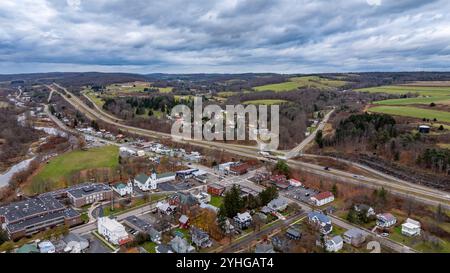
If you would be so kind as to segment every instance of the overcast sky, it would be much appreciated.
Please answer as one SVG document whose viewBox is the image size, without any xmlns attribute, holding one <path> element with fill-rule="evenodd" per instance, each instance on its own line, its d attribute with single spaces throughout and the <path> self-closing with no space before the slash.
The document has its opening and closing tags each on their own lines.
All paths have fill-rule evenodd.
<svg viewBox="0 0 450 273">
<path fill-rule="evenodd" d="M 215 72 L 228 73 L 253 72 L 305 73 L 320 72 L 450 70 L 450 0 L 331 0 L 327 1 L 299 0 L 241 0 L 212 1 L 182 0 L 0 0 L 0 73 L 13 73 L 63 71 L 90 71 L 151 73 L 156 72 L 179 73 Z"/>
</svg>

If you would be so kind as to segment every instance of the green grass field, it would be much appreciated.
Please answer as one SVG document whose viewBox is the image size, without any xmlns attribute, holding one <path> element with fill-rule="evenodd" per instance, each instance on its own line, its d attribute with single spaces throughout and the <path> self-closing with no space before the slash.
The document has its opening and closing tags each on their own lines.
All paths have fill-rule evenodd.
<svg viewBox="0 0 450 273">
<path fill-rule="evenodd" d="M 86 91 L 88 92 L 85 92 L 86 96 L 88 96 L 95 104 L 101 108 L 102 108 L 105 102 L 102 98 L 98 96 L 94 93 L 90 91 Z"/>
<path fill-rule="evenodd" d="M 368 88 L 356 89 L 354 91 L 362 92 L 379 93 L 397 94 L 399 95 L 411 93 L 417 93 L 422 96 L 450 96 L 450 87 L 418 86 L 402 86 L 398 85 L 394 86 L 389 86 L 372 87 Z"/>
<path fill-rule="evenodd" d="M 216 207 L 220 207 L 223 201 L 223 197 L 217 196 L 211 196 L 211 199 L 210 204 Z"/>
<path fill-rule="evenodd" d="M 287 102 L 286 100 L 274 99 L 268 99 L 266 100 L 256 100 L 246 101 L 242 103 L 245 104 L 262 105 L 270 105 L 286 103 Z"/>
<path fill-rule="evenodd" d="M 270 84 L 261 86 L 253 87 L 257 91 L 266 91 L 270 90 L 272 91 L 279 92 L 295 90 L 299 88 L 314 88 L 324 90 L 329 90 L 344 86 L 346 83 L 345 81 L 337 80 L 332 80 L 315 76 L 306 76 L 304 77 L 296 77 L 290 78 L 288 82 L 286 82 L 275 84 Z"/>
<path fill-rule="evenodd" d="M 119 150 L 117 146 L 103 146 L 105 147 L 93 148 L 86 151 L 79 150 L 66 153 L 51 159 L 49 163 L 43 167 L 37 175 L 33 179 L 31 186 L 31 190 L 34 191 L 40 187 L 32 184 L 43 182 L 43 181 L 56 183 L 63 178 L 67 178 L 68 177 L 76 172 L 88 169 L 103 168 L 107 168 L 114 169 L 118 167 L 118 162 Z"/>
<path fill-rule="evenodd" d="M 446 122 L 450 123 L 450 112 L 439 111 L 435 110 L 423 109 L 414 107 L 406 106 L 376 106 L 369 109 L 370 112 L 382 113 L 401 116 L 423 119 L 423 118 L 432 119 L 436 118 L 437 121 Z"/>
<path fill-rule="evenodd" d="M 433 96 L 429 97 L 418 97 L 412 98 L 396 99 L 392 99 L 374 102 L 374 104 L 383 105 L 404 105 L 419 104 L 428 105 L 433 102 L 434 103 L 440 103 L 438 102 L 449 103 L 450 101 L 450 96 Z"/>
<path fill-rule="evenodd" d="M 173 88 L 174 87 L 157 87 L 160 93 L 168 93 L 172 92 Z"/>
</svg>

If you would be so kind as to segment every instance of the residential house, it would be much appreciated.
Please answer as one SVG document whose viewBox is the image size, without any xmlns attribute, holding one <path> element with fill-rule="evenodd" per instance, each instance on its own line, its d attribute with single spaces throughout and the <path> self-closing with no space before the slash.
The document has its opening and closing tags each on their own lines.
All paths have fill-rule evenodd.
<svg viewBox="0 0 450 273">
<path fill-rule="evenodd" d="M 294 187 L 301 187 L 302 185 L 303 184 L 299 181 L 295 179 L 292 179 L 292 178 L 288 180 L 290 185 Z"/>
<path fill-rule="evenodd" d="M 237 213 L 237 214 L 233 219 L 235 223 L 240 229 L 244 229 L 249 227 L 252 222 L 252 218 L 249 212 L 245 212 L 243 213 Z"/>
<path fill-rule="evenodd" d="M 113 186 L 113 190 L 119 194 L 122 197 L 128 194 L 130 194 L 131 195 L 133 191 L 133 185 L 131 181 L 130 181 L 126 184 L 122 183 L 116 184 L 118 185 Z"/>
<path fill-rule="evenodd" d="M 421 226 L 420 222 L 417 221 L 409 218 L 407 218 L 405 222 L 402 225 L 402 229 L 401 231 L 403 235 L 410 236 L 416 236 L 420 235 L 421 231 Z"/>
<path fill-rule="evenodd" d="M 312 211 L 308 213 L 308 219 L 310 223 L 314 223 L 318 225 L 321 233 L 327 235 L 325 234 L 329 234 L 332 230 L 332 228 L 331 219 L 327 216 L 320 212 L 314 211 Z"/>
<path fill-rule="evenodd" d="M 300 239 L 302 234 L 301 233 L 300 225 L 292 225 L 294 226 L 290 226 L 286 231 L 286 236 L 291 239 L 294 240 L 298 240 Z"/>
<path fill-rule="evenodd" d="M 334 201 L 334 194 L 328 191 L 324 191 L 326 192 L 322 192 L 310 198 L 314 205 L 317 206 L 322 206 L 331 202 Z"/>
<path fill-rule="evenodd" d="M 189 228 L 189 217 L 187 217 L 187 216 L 183 214 L 179 219 L 179 224 L 180 228 L 184 228 L 185 229 Z"/>
<path fill-rule="evenodd" d="M 190 230 L 192 241 L 197 247 L 202 248 L 206 248 L 211 246 L 212 244 L 208 233 L 200 229 L 193 226 Z"/>
<path fill-rule="evenodd" d="M 182 213 L 186 213 L 193 209 L 194 208 L 199 206 L 199 202 L 198 201 L 192 194 L 188 193 L 180 192 L 178 192 L 174 194 L 170 196 L 169 195 L 168 201 L 170 205 L 172 205 L 177 206 L 177 207 Z"/>
<path fill-rule="evenodd" d="M 354 210 L 359 213 L 361 212 L 365 212 L 366 213 L 366 217 L 370 217 L 375 215 L 376 214 L 373 208 L 368 205 L 364 204 L 358 204 L 354 205 Z"/>
<path fill-rule="evenodd" d="M 275 253 L 274 248 L 271 242 L 267 240 L 257 244 L 255 249 L 255 253 Z"/>
<path fill-rule="evenodd" d="M 36 245 L 32 244 L 25 244 L 23 245 L 17 249 L 16 249 L 15 253 L 39 253 L 39 250 Z"/>
<path fill-rule="evenodd" d="M 189 244 L 187 240 L 178 236 L 176 236 L 170 241 L 170 245 L 174 252 L 177 253 L 191 253 L 195 251 L 195 248 Z"/>
<path fill-rule="evenodd" d="M 161 239 L 161 232 L 157 231 L 152 225 L 149 221 L 146 220 L 133 215 L 129 216 L 124 219 L 124 224 L 129 227 L 139 232 L 144 233 L 149 235 L 151 240 L 154 242 L 159 242 Z"/>
<path fill-rule="evenodd" d="M 331 238 L 332 239 L 327 239 L 325 242 L 325 246 L 327 251 L 332 252 L 337 252 L 343 248 L 343 240 L 341 236 L 338 235 Z"/>
<path fill-rule="evenodd" d="M 155 252 L 158 253 L 173 253 L 172 249 L 169 245 L 161 244 L 160 244 L 155 247 Z"/>
<path fill-rule="evenodd" d="M 345 243 L 350 244 L 356 247 L 359 247 L 365 242 L 366 238 L 365 234 L 362 230 L 355 228 L 354 228 L 347 230 L 343 235 L 343 239 Z"/>
<path fill-rule="evenodd" d="M 39 243 L 38 246 L 40 253 L 55 253 L 56 251 L 55 246 L 49 241 L 43 241 Z"/>
<path fill-rule="evenodd" d="M 211 200 L 211 195 L 208 193 L 203 191 L 200 191 L 193 193 L 193 196 L 197 199 L 199 203 L 209 203 Z"/>
<path fill-rule="evenodd" d="M 126 231 L 124 226 L 120 223 L 114 219 L 112 219 L 108 217 L 101 217 L 97 219 L 98 225 L 98 233 L 104 237 L 110 242 L 113 244 L 118 245 L 122 245 L 130 241 L 131 239 L 129 235 Z"/>
<path fill-rule="evenodd" d="M 376 225 L 381 228 L 389 228 L 396 224 L 397 220 L 395 216 L 390 213 L 381 213 L 376 216 L 377 218 Z"/>
<path fill-rule="evenodd" d="M 159 212 L 164 214 L 169 215 L 173 214 L 176 210 L 177 206 L 173 205 L 170 205 L 169 202 L 165 201 L 159 201 L 156 205 L 156 207 Z"/>
<path fill-rule="evenodd" d="M 83 251 L 89 247 L 89 241 L 86 239 L 77 234 L 73 233 L 68 233 L 63 239 L 63 241 L 65 245 L 64 252 L 67 253 L 82 253 Z"/>
<path fill-rule="evenodd" d="M 200 203 L 200 208 L 205 209 L 211 210 L 212 211 L 216 213 L 218 213 L 219 209 L 219 208 L 210 204 L 204 203 Z"/>
<path fill-rule="evenodd" d="M 276 186 L 277 187 L 281 189 L 287 189 L 290 185 L 290 183 L 287 179 L 285 175 L 273 175 L 271 176 L 270 177 L 270 182 Z"/>
</svg>

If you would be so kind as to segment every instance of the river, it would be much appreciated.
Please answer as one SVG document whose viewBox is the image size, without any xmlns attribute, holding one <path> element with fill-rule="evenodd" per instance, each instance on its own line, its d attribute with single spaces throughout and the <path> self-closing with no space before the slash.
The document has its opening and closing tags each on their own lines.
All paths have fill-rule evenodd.
<svg viewBox="0 0 450 273">
<path fill-rule="evenodd" d="M 34 157 L 23 161 L 13 166 L 6 172 L 2 174 L 0 174 L 0 188 L 8 185 L 11 179 L 14 174 L 23 170 L 27 168 L 32 160 L 34 159 Z"/>
</svg>

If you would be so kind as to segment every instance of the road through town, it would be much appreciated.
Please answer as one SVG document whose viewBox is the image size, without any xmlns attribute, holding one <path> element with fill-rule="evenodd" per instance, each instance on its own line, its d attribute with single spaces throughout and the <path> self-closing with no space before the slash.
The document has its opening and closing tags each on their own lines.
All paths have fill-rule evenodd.
<svg viewBox="0 0 450 273">
<path fill-rule="evenodd" d="M 299 161 L 291 159 L 287 161 L 290 166 L 294 168 L 355 185 L 360 185 L 375 188 L 385 187 L 392 193 L 405 197 L 409 197 L 426 204 L 435 206 L 441 204 L 445 207 L 450 208 L 450 197 L 448 193 L 404 181 L 399 182 L 399 179 L 385 175 L 386 179 L 379 179 L 364 177 L 357 177 L 353 174 L 348 172 L 336 170 L 324 170 L 324 166 Z M 77 97 L 62 87 L 49 85 L 49 89 L 60 93 L 62 97 L 74 107 L 91 118 L 100 120 L 128 132 L 139 135 L 155 138 L 170 138 L 174 141 L 210 149 L 225 151 L 249 158 L 254 158 L 265 161 L 271 161 L 258 155 L 258 151 L 253 148 L 247 148 L 237 145 L 215 142 L 192 140 L 180 140 L 172 139 L 170 134 L 152 131 L 123 124 L 91 108 L 85 104 Z M 365 170 L 378 172 L 367 167 Z"/>
</svg>

